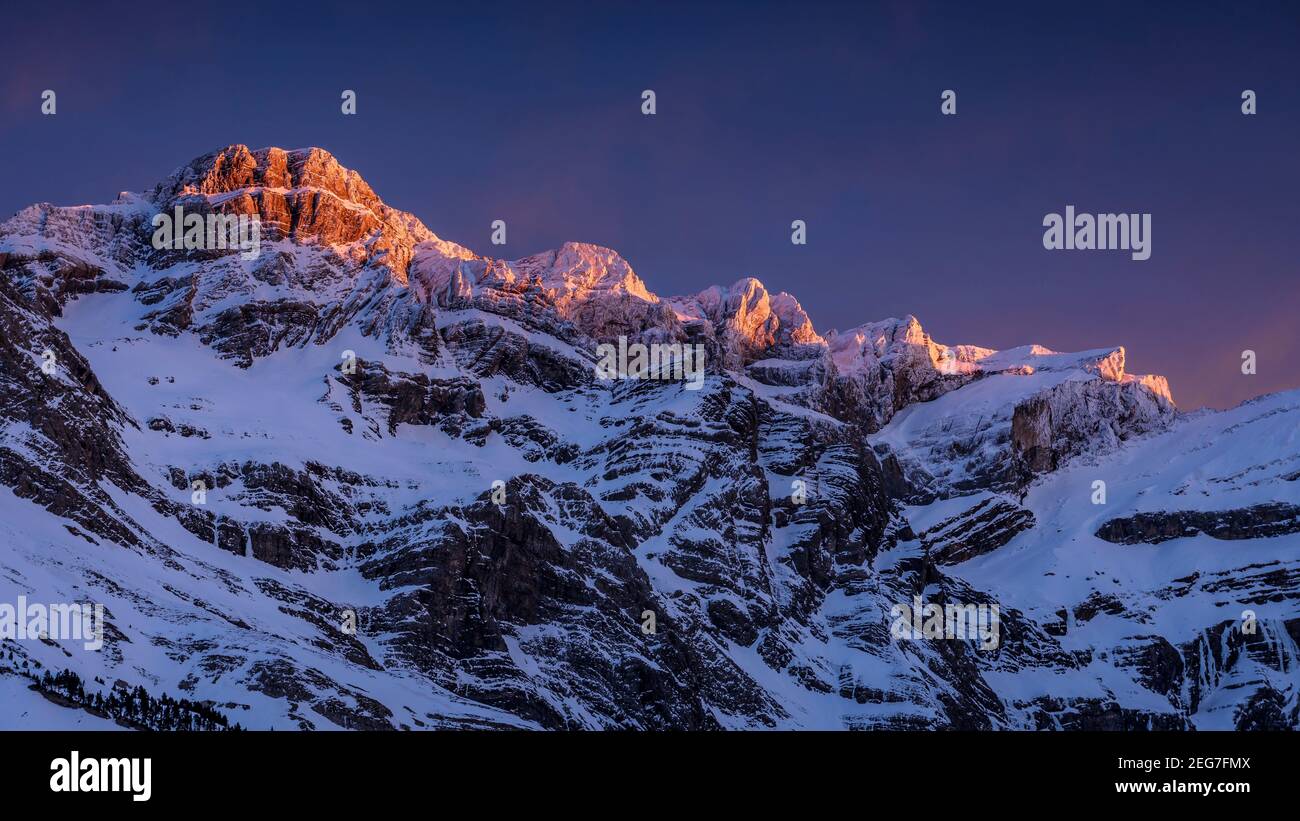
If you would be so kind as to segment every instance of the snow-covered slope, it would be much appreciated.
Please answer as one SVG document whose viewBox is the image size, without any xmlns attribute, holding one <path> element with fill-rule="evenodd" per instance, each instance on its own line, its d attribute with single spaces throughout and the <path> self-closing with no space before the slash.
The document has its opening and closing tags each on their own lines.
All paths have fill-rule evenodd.
<svg viewBox="0 0 1300 821">
<path fill-rule="evenodd" d="M 748 278 L 688 296 L 659 298 L 615 251 L 578 243 L 515 261 L 478 256 L 383 203 L 362 179 L 323 151 L 230 147 L 190 162 L 146 194 L 124 194 L 109 206 L 31 206 L 0 227 L 0 601 L 101 602 L 109 624 L 101 651 L 72 642 L 3 640 L 0 682 L 17 692 L 34 670 L 71 670 L 106 693 L 114 681 L 210 703 L 245 727 L 1145 727 L 1296 726 L 1298 421 L 1300 393 L 1276 394 L 1225 413 L 1179 417 L 1162 378 L 1127 375 L 1122 347 L 1063 355 L 1035 345 L 1003 351 L 935 343 L 912 316 L 821 335 L 795 298 Z M 259 218 L 265 231 L 255 260 L 233 251 L 153 249 L 150 219 L 177 206 Z M 700 391 L 674 380 L 597 380 L 597 345 L 620 338 L 704 347 L 708 374 Z M 1001 644 L 894 638 L 890 610 L 915 599 L 1000 605 Z M 58 725 L 55 701 L 27 695 L 31 726 Z M 1243 609 L 1255 610 L 1259 631 L 1240 629 Z M 1093 505 L 1095 480 L 1106 481 L 1106 502 Z"/>
</svg>

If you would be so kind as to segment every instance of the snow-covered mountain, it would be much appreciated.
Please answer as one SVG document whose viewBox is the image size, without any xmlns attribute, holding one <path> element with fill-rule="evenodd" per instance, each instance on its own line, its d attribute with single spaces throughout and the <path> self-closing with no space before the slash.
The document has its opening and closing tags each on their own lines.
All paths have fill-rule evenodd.
<svg viewBox="0 0 1300 821">
<path fill-rule="evenodd" d="M 29 206 L 0 228 L 0 601 L 98 602 L 108 618 L 102 650 L 47 639 L 2 641 L 3 726 L 114 726 L 84 710 L 58 708 L 21 684 L 37 670 L 72 671 L 105 694 L 116 682 L 209 704 L 246 728 L 367 728 L 1197 728 L 1300 727 L 1300 390 L 1264 397 L 1222 413 L 1179 414 L 1162 377 L 1127 374 L 1123 347 L 1061 354 L 1034 344 L 1006 351 L 935 343 L 913 316 L 820 333 L 795 298 L 750 278 L 690 295 L 659 298 L 615 251 L 578 243 L 515 261 L 488 258 L 437 237 L 412 216 L 391 208 L 325 151 L 230 147 L 190 162 L 152 190 L 99 206 Z M 671 379 L 597 379 L 597 346 L 617 341 L 702 346 L 708 373 L 700 390 Z M 261 251 L 154 249 L 153 218 L 176 208 L 260 219 Z M 894 610 L 922 602 L 998 606 L 998 641 L 896 637 Z"/>
</svg>

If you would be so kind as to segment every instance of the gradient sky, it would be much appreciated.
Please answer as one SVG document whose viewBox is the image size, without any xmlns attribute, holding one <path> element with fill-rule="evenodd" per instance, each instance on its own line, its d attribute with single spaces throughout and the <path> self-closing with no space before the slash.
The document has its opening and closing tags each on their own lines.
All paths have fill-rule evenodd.
<svg viewBox="0 0 1300 821">
<path fill-rule="evenodd" d="M 435 233 L 486 254 L 516 258 L 576 239 L 616 248 L 659 295 L 692 292 L 749 275 L 796 295 L 821 331 L 912 312 L 938 341 L 1000 348 L 1035 342 L 1066 351 L 1125 344 L 1131 371 L 1166 374 L 1181 407 L 1228 406 L 1261 393 L 1300 386 L 1300 4 L 1155 3 L 1012 4 L 508 3 L 471 4 L 285 3 L 30 5 L 0 37 L 0 217 L 38 200 L 69 204 L 109 202 L 119 190 L 143 190 L 181 164 L 226 144 L 321 146 L 361 173 L 386 203 L 417 214 Z M 1153 224 L 1152 259 L 1136 263 L 1127 253 L 1044 251 L 1042 219 L 1070 204 L 1086 212 L 1150 212 Z M 958 91 L 958 116 L 939 115 L 940 91 Z M 490 222 L 507 220 L 509 245 L 490 245 Z M 808 245 L 790 244 L 790 221 L 808 222 Z M 358 115 L 340 114 L 340 92 L 357 90 Z M 1257 350 L 1259 374 L 1240 374 L 1241 351 Z M 1255 89 L 1260 113 L 1243 117 L 1239 94 Z M 40 115 L 40 93 L 57 91 L 58 114 Z M 640 114 L 642 89 L 658 93 L 658 114 Z"/>
</svg>

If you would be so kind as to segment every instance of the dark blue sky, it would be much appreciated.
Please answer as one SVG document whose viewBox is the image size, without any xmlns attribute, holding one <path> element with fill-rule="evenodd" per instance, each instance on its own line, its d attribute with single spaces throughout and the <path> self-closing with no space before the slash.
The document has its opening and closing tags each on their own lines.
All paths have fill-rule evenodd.
<svg viewBox="0 0 1300 821">
<path fill-rule="evenodd" d="M 1300 384 L 1300 203 L 1300 5 L 1258 3 L 925 4 L 423 3 L 30 5 L 0 37 L 0 211 L 5 217 L 30 202 L 107 202 L 120 190 L 141 190 L 193 157 L 230 143 L 326 148 L 365 177 L 388 204 L 417 213 L 435 233 L 484 253 L 516 258 L 575 239 L 617 248 L 661 296 L 751 276 L 798 296 L 820 331 L 913 312 L 938 341 L 1003 347 L 1032 342 L 1066 350 L 1125 344 L 1131 371 L 1165 373 L 1182 406 L 1221 405 Z M 1069 204 L 1088 212 L 1150 212 L 1153 224 L 1152 259 L 1137 263 L 1121 252 L 1048 252 L 1042 248 L 1042 217 Z M 505 218 L 511 240 L 504 250 L 489 245 L 489 224 Z M 345 118 L 338 109 L 343 88 L 358 91 L 358 115 Z M 789 224 L 796 217 L 808 222 L 808 245 L 791 246 Z M 940 116 L 939 94 L 957 90 L 958 116 Z M 58 92 L 58 115 L 40 116 L 40 92 Z M 1259 374 L 1240 374 L 1241 351 L 1257 350 Z M 1240 114 L 1240 93 L 1257 91 L 1259 114 Z M 658 94 L 658 114 L 640 114 L 641 90 Z"/>
</svg>

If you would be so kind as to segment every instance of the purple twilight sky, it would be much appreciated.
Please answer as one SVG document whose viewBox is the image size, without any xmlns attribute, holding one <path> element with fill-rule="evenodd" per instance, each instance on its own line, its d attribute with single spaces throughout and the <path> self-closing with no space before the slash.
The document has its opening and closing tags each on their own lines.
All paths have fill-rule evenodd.
<svg viewBox="0 0 1300 821">
<path fill-rule="evenodd" d="M 483 253 L 514 258 L 579 239 L 616 248 L 659 295 L 690 292 L 750 275 L 798 297 L 820 332 L 912 312 L 939 342 L 1004 347 L 1035 342 L 1064 351 L 1125 344 L 1131 371 L 1166 374 L 1181 407 L 1228 406 L 1262 393 L 1300 386 L 1300 205 L 1300 5 L 1087 3 L 1048 9 L 1039 3 L 657 3 L 230 4 L 31 4 L 4 39 L 0 106 L 0 219 L 37 200 L 72 204 L 110 201 L 119 190 L 143 190 L 187 160 L 228 144 L 324 147 L 362 175 L 388 204 L 415 213 L 437 234 Z M 1143 212 L 1152 214 L 1152 258 L 1134 262 L 1126 252 L 1046 251 L 1041 220 L 1071 204 L 1085 212 Z M 507 220 L 510 243 L 502 250 L 488 242 L 492 220 Z M 340 114 L 341 90 L 358 92 L 357 116 Z M 790 244 L 791 220 L 807 221 L 808 245 Z M 940 115 L 942 90 L 957 91 L 957 116 Z M 42 90 L 58 92 L 57 115 L 40 114 Z M 1241 114 L 1242 90 L 1257 92 L 1258 115 Z M 657 114 L 641 115 L 641 91 L 657 92 Z M 1240 373 L 1245 348 L 1258 354 L 1258 374 Z"/>
</svg>

